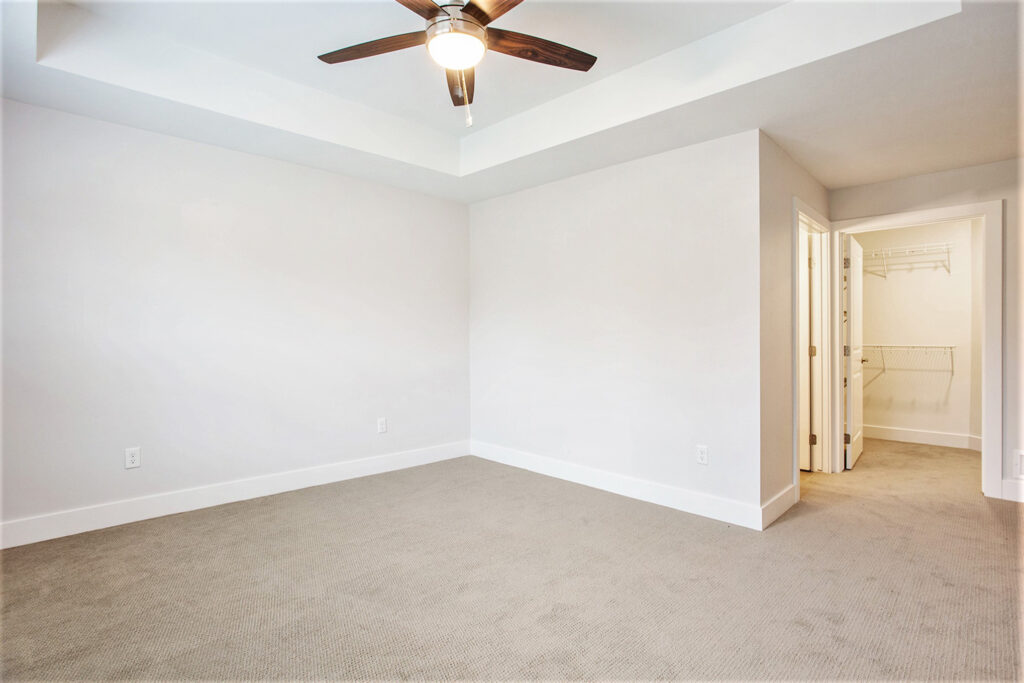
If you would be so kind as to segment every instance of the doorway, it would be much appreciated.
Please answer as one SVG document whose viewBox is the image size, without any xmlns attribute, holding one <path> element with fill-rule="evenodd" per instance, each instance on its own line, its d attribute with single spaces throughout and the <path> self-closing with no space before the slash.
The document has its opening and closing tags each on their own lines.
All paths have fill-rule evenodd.
<svg viewBox="0 0 1024 683">
<path fill-rule="evenodd" d="M 798 416 L 796 432 L 797 469 L 801 471 L 830 471 L 829 460 L 825 455 L 831 432 L 828 406 L 830 377 L 827 354 L 829 334 L 828 314 L 830 273 L 829 248 L 831 238 L 827 221 L 813 213 L 808 207 L 798 206 L 796 212 L 797 272 L 796 302 L 795 307 L 797 322 L 795 374 L 798 390 L 794 392 Z"/>
<path fill-rule="evenodd" d="M 1001 201 L 843 221 L 832 226 L 832 289 L 831 344 L 833 421 L 830 459 L 833 473 L 854 468 L 863 450 L 864 436 L 897 437 L 938 440 L 963 439 L 956 446 L 980 445 L 982 456 L 981 490 L 987 496 L 1004 497 L 1002 487 L 1002 205 Z M 966 262 L 954 256 L 957 243 L 963 253 L 963 230 L 978 253 L 970 264 L 979 270 L 974 281 L 976 296 L 967 302 L 966 314 L 975 331 L 964 334 L 963 327 L 942 337 L 925 313 L 906 308 L 909 302 L 893 300 L 890 313 L 905 319 L 892 319 L 883 325 L 864 314 L 865 293 L 877 300 L 877 283 L 903 281 L 906 287 L 929 289 L 918 300 L 936 306 L 936 320 L 954 304 L 941 295 L 957 296 L 961 308 L 964 283 L 941 279 L 943 272 L 951 278 L 954 262 L 962 279 Z M 893 424 L 873 424 L 883 420 L 872 401 L 882 386 L 888 386 L 888 400 L 904 410 L 899 419 L 910 420 L 908 406 L 932 403 L 930 413 L 913 416 L 919 426 L 905 429 Z M 947 237 L 958 230 L 962 238 L 925 240 L 922 226 L 943 226 Z M 915 270 L 940 276 L 927 283 L 902 277 Z M 957 408 L 958 431 L 949 431 L 952 417 L 941 412 L 955 403 Z M 882 233 L 903 233 L 899 242 L 886 241 Z M 978 380 L 974 396 L 968 380 L 973 372 Z M 892 331 L 893 338 L 873 338 L 884 330 Z M 976 413 L 964 412 L 964 404 L 974 402 Z M 889 287 L 888 296 L 897 298 L 906 295 Z M 868 421 L 865 420 L 865 386 L 868 393 Z M 971 282 L 966 283 L 966 295 L 970 299 Z"/>
<path fill-rule="evenodd" d="M 846 235 L 845 251 L 851 263 L 847 278 L 859 294 L 857 302 L 850 298 L 847 319 L 848 337 L 854 337 L 845 378 L 855 386 L 849 394 L 861 409 L 856 425 L 847 429 L 854 440 L 868 438 L 981 451 L 981 322 L 982 318 L 980 220 L 966 219 L 926 225 Z M 847 469 L 853 468 L 860 448 L 847 448 Z"/>
</svg>

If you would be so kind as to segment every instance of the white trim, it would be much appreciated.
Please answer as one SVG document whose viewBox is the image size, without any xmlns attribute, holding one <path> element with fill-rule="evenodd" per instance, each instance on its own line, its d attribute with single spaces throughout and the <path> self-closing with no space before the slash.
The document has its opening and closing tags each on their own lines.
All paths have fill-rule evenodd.
<svg viewBox="0 0 1024 683">
<path fill-rule="evenodd" d="M 800 437 L 800 387 L 799 366 L 806 349 L 800 349 L 800 305 L 799 301 L 800 291 L 799 268 L 803 267 L 799 255 L 800 219 L 801 213 L 810 220 L 811 226 L 822 235 L 823 251 L 828 253 L 830 249 L 832 224 L 826 217 L 798 197 L 793 196 L 792 235 L 793 253 L 791 318 L 792 322 L 793 366 L 792 378 L 793 396 L 792 420 L 793 438 L 793 472 L 794 502 L 799 501 L 800 481 L 799 445 Z M 831 452 L 834 448 L 834 428 L 832 397 L 833 376 L 829 358 L 823 353 L 832 346 L 830 320 L 834 304 L 830 295 L 833 266 L 830 260 L 821 259 L 823 289 L 821 299 L 821 314 L 823 321 L 821 336 L 821 385 L 820 410 L 824 417 L 819 436 L 820 458 L 823 472 L 831 472 Z"/>
<path fill-rule="evenodd" d="M 830 313 L 830 337 L 829 352 L 831 377 L 830 388 L 831 397 L 830 402 L 832 428 L 831 433 L 830 463 L 827 472 L 838 473 L 845 470 L 845 452 L 844 433 L 845 415 L 843 409 L 843 388 L 842 384 L 845 363 L 843 354 L 844 336 L 842 313 L 844 308 L 842 280 L 844 272 L 842 260 L 842 239 L 835 223 L 832 227 L 835 238 L 830 241 L 830 296 L 831 300 Z"/>
<path fill-rule="evenodd" d="M 682 488 L 655 482 L 544 456 L 473 440 L 470 444 L 470 452 L 477 457 L 628 497 L 756 530 L 762 530 L 763 511 L 758 506 Z"/>
<path fill-rule="evenodd" d="M 0 547 L 6 548 L 167 515 L 173 514 L 396 470 L 469 455 L 469 441 L 460 441 L 435 446 L 333 463 L 326 465 L 294 470 L 185 489 L 6 521 L 0 525 Z"/>
<path fill-rule="evenodd" d="M 1003 499 L 1024 503 L 1024 479 L 1014 478 L 1003 479 L 1001 493 Z"/>
<path fill-rule="evenodd" d="M 952 433 L 864 424 L 864 437 L 873 438 L 902 442 L 958 448 L 980 450 L 981 438 L 963 433 Z"/>
<path fill-rule="evenodd" d="M 812 340 L 821 351 L 811 361 L 812 368 L 809 406 L 815 433 L 819 434 L 818 444 L 812 448 L 812 471 L 828 471 L 832 424 L 830 419 L 831 381 L 829 361 L 826 351 L 830 345 L 830 328 L 829 324 L 830 302 L 829 292 L 830 280 L 829 247 L 831 235 L 827 233 L 819 233 L 814 240 L 814 256 L 818 262 L 817 273 L 809 280 L 810 292 L 814 294 L 813 305 L 809 307 L 812 315 L 810 322 Z"/>
<path fill-rule="evenodd" d="M 761 529 L 765 529 L 799 501 L 799 490 L 797 485 L 790 485 L 776 495 L 761 507 Z"/>
<path fill-rule="evenodd" d="M 983 223 L 984 314 L 983 319 L 982 376 L 982 491 L 985 496 L 1015 500 L 1020 488 L 1013 484 L 1007 485 L 1003 477 L 1004 450 L 1003 413 L 1003 365 L 1004 267 L 1003 256 L 1004 208 L 1001 200 L 838 221 L 833 224 L 833 230 L 839 233 L 856 233 L 916 226 L 965 219 L 981 219 Z M 833 401 L 839 402 L 841 376 L 835 375 Z M 840 314 L 833 316 L 833 331 L 842 336 Z M 833 272 L 833 301 L 837 296 L 838 276 Z M 841 353 L 840 344 L 836 344 L 832 354 L 835 359 Z M 839 265 L 839 253 L 833 250 L 833 265 Z"/>
<path fill-rule="evenodd" d="M 794 305 L 795 335 L 799 340 L 793 351 L 794 363 L 794 377 L 799 379 L 793 388 L 794 431 L 794 445 L 798 454 L 799 468 L 813 470 L 816 458 L 820 459 L 820 449 L 809 443 L 809 436 L 813 431 L 814 424 L 810 399 L 813 394 L 811 383 L 813 371 L 813 359 L 802 350 L 812 345 L 814 329 L 810 323 L 812 310 L 811 299 L 813 276 L 812 269 L 802 266 L 812 258 L 810 244 L 811 240 L 810 233 L 801 224 L 796 236 L 796 281 L 793 288 L 793 293 L 797 300 Z M 798 478 L 794 473 L 793 480 Z"/>
<path fill-rule="evenodd" d="M 793 200 L 794 212 L 794 220 L 798 222 L 799 218 L 796 214 L 797 212 L 802 213 L 818 225 L 814 227 L 821 229 L 818 231 L 827 232 L 831 229 L 831 224 L 830 220 L 807 203 L 794 195 Z"/>
</svg>

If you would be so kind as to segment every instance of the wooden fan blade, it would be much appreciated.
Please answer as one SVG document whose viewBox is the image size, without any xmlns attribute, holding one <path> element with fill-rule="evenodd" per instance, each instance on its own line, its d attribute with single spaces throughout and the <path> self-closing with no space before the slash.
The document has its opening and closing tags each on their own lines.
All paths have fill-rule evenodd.
<svg viewBox="0 0 1024 683">
<path fill-rule="evenodd" d="M 441 14 L 447 14 L 447 12 L 430 0 L 397 0 L 400 4 L 414 12 L 425 19 L 429 20 Z"/>
<path fill-rule="evenodd" d="M 523 0 L 472 0 L 462 8 L 462 13 L 472 17 L 485 26 L 518 5 Z"/>
<path fill-rule="evenodd" d="M 488 49 L 523 59 L 559 67 L 582 71 L 588 71 L 596 61 L 596 57 L 570 47 L 532 36 L 511 31 L 492 28 L 487 30 Z"/>
<path fill-rule="evenodd" d="M 475 70 L 471 68 L 462 72 L 455 70 L 446 70 L 447 83 L 452 101 L 454 106 L 458 107 L 467 104 L 463 93 L 461 73 L 464 73 L 465 82 L 468 93 L 468 103 L 472 105 L 475 87 Z"/>
<path fill-rule="evenodd" d="M 354 60 L 377 55 L 425 44 L 426 40 L 426 31 L 415 32 L 388 37 L 341 49 L 321 55 L 317 58 L 329 64 L 332 64 Z"/>
</svg>

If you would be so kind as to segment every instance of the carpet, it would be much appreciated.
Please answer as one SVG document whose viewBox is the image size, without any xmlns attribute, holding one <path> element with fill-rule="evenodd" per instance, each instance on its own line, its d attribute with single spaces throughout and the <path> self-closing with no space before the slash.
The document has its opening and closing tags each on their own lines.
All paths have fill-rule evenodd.
<svg viewBox="0 0 1024 683">
<path fill-rule="evenodd" d="M 2 672 L 5 680 L 674 679 L 1021 679 L 1021 505 L 981 496 L 979 455 L 973 451 L 870 440 L 856 470 L 838 475 L 803 474 L 800 502 L 764 532 L 756 532 L 471 457 L 125 525 L 2 551 Z"/>
</svg>

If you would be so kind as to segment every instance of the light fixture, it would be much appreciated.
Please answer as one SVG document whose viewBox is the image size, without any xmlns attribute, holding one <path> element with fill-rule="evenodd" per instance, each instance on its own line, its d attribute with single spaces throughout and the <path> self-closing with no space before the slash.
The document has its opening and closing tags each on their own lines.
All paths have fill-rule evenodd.
<svg viewBox="0 0 1024 683">
<path fill-rule="evenodd" d="M 474 67 L 481 61 L 485 51 L 485 46 L 477 37 L 463 33 L 451 32 L 441 34 L 432 39 L 428 44 L 428 50 L 433 60 L 446 69 L 462 70 Z"/>
<path fill-rule="evenodd" d="M 427 26 L 427 49 L 433 60 L 446 69 L 453 70 L 463 70 L 475 67 L 482 59 L 486 51 L 486 29 L 471 19 L 463 16 L 456 6 L 447 6 L 448 14 L 436 18 Z"/>
</svg>

